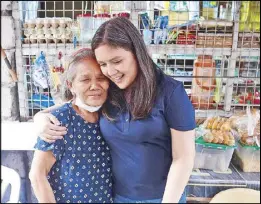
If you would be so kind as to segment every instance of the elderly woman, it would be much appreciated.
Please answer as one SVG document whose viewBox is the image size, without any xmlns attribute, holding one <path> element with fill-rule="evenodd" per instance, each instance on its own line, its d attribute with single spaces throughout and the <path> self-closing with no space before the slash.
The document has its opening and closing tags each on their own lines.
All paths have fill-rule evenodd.
<svg viewBox="0 0 261 204">
<path fill-rule="evenodd" d="M 30 178 L 36 197 L 40 203 L 103 203 L 107 203 L 112 202 L 111 159 L 109 149 L 100 132 L 98 111 L 106 100 L 109 83 L 108 79 L 103 75 L 99 66 L 91 50 L 87 49 L 82 49 L 75 53 L 70 60 L 66 75 L 66 87 L 65 94 L 70 101 L 51 113 L 59 120 L 61 125 L 67 127 L 67 133 L 62 140 L 58 140 L 54 143 L 48 143 L 42 140 L 38 137 L 35 147 L 36 148 L 30 174 Z"/>
</svg>

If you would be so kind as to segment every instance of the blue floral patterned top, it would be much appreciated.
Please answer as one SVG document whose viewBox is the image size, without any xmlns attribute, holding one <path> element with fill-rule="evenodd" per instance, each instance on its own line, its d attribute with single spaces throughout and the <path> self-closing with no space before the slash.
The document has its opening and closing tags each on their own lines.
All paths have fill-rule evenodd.
<svg viewBox="0 0 261 204">
<path fill-rule="evenodd" d="M 68 131 L 64 138 L 56 141 L 55 143 L 50 144 L 42 140 L 38 137 L 35 147 L 36 149 L 44 151 L 52 151 L 56 159 L 55 163 L 49 172 L 48 179 L 54 193 L 57 203 L 112 203 L 112 189 L 111 160 L 109 148 L 101 135 L 99 123 L 88 123 L 74 110 L 71 103 L 67 103 L 57 110 L 52 112 L 63 126 L 67 127 Z"/>
</svg>

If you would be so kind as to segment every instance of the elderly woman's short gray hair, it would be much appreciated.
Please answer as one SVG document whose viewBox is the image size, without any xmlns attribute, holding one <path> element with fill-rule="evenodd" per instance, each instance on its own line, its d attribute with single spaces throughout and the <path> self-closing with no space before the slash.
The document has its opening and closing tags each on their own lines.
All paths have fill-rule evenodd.
<svg viewBox="0 0 261 204">
<path fill-rule="evenodd" d="M 95 56 L 92 50 L 88 48 L 83 48 L 79 50 L 78 50 L 71 55 L 68 60 L 68 64 L 65 70 L 64 75 L 64 80 L 62 84 L 62 97 L 63 101 L 69 101 L 73 99 L 74 97 L 73 93 L 70 90 L 67 85 L 67 81 L 72 83 L 76 75 L 77 71 L 75 66 L 81 61 L 84 59 L 89 58 L 95 59 L 96 60 Z"/>
</svg>

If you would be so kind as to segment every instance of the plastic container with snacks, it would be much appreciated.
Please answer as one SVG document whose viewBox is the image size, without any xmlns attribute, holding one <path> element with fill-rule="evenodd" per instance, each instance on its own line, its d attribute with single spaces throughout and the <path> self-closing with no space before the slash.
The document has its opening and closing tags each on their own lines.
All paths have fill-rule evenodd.
<svg viewBox="0 0 261 204">
<path fill-rule="evenodd" d="M 228 170 L 232 157 L 235 148 L 236 148 L 235 144 L 234 146 L 230 146 L 219 144 L 208 143 L 204 141 L 203 137 L 202 136 L 196 139 L 196 153 L 194 165 L 194 169 L 205 169 L 212 170 L 218 172 L 225 172 Z"/>
<path fill-rule="evenodd" d="M 259 148 L 256 144 L 255 146 L 246 145 L 238 141 L 237 149 L 236 149 L 232 162 L 237 165 L 241 168 L 243 172 L 260 172 L 260 146 Z"/>
<path fill-rule="evenodd" d="M 111 11 L 111 4 L 113 4 L 109 1 L 96 1 L 94 5 L 94 13 L 97 14 L 101 14 L 105 13 L 109 14 Z"/>
<path fill-rule="evenodd" d="M 79 27 L 79 38 L 78 40 L 79 42 L 88 43 L 90 42 L 92 38 L 94 33 L 95 33 L 93 23 L 94 23 L 93 20 L 94 19 L 92 15 L 90 14 L 81 14 L 77 16 L 77 20 Z"/>
<path fill-rule="evenodd" d="M 105 22 L 109 20 L 111 17 L 109 14 L 103 13 L 105 14 L 95 14 L 94 17 L 94 29 L 97 30 L 100 26 L 101 25 Z"/>
</svg>

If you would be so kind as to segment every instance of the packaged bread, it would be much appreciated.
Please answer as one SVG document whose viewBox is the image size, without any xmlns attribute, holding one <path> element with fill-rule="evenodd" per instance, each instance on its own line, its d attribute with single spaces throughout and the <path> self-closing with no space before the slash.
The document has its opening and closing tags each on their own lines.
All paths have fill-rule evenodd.
<svg viewBox="0 0 261 204">
<path fill-rule="evenodd" d="M 260 110 L 254 109 L 250 109 L 250 107 L 248 105 L 246 112 L 237 116 L 234 116 L 231 123 L 232 123 L 232 127 L 237 131 L 239 136 L 239 140 L 244 144 L 250 146 L 257 145 L 261 144 L 260 143 L 258 138 L 260 138 Z"/>
<path fill-rule="evenodd" d="M 256 142 L 257 146 L 261 147 L 260 146 L 260 118 L 254 130 L 254 135 Z"/>
<path fill-rule="evenodd" d="M 254 130 L 256 126 L 257 125 L 260 118 L 260 110 L 254 109 L 250 109 L 249 105 L 245 113 L 242 113 L 242 112 L 232 117 L 231 118 L 231 124 L 233 128 L 239 132 L 243 132 L 247 130 L 250 137 L 251 136 L 252 136 L 254 132 Z"/>
<path fill-rule="evenodd" d="M 234 146 L 235 145 L 235 141 L 234 137 L 230 131 L 214 130 L 210 130 L 204 135 L 203 136 L 204 141 L 209 143 L 222 144 L 230 146 Z"/>
<path fill-rule="evenodd" d="M 231 125 L 230 120 L 226 120 L 222 125 L 220 128 L 222 131 L 231 131 L 232 127 L 231 129 Z"/>
<path fill-rule="evenodd" d="M 256 145 L 256 141 L 255 137 L 251 136 L 246 136 L 248 137 L 241 137 L 240 140 L 241 143 L 248 146 L 252 146 Z"/>
<path fill-rule="evenodd" d="M 235 145 L 235 141 L 234 137 L 231 132 L 225 132 L 226 138 L 229 140 L 224 140 L 224 143 L 223 144 L 230 146 L 234 146 Z"/>
<path fill-rule="evenodd" d="M 218 117 L 213 117 L 209 119 L 208 118 L 207 125 L 207 129 L 212 129 L 212 125 L 213 123 L 217 118 Z"/>
<path fill-rule="evenodd" d="M 214 136 L 210 130 L 209 132 L 208 132 L 204 135 L 203 136 L 204 141 L 208 143 L 211 143 L 213 141 L 214 137 Z"/>
<path fill-rule="evenodd" d="M 213 130 L 217 129 L 218 124 L 221 119 L 220 117 L 217 117 L 214 121 L 211 128 Z"/>
<path fill-rule="evenodd" d="M 215 130 L 229 131 L 233 128 L 231 128 L 230 120 L 226 118 L 222 117 L 211 117 L 207 119 L 203 125 L 206 129 Z"/>
</svg>

